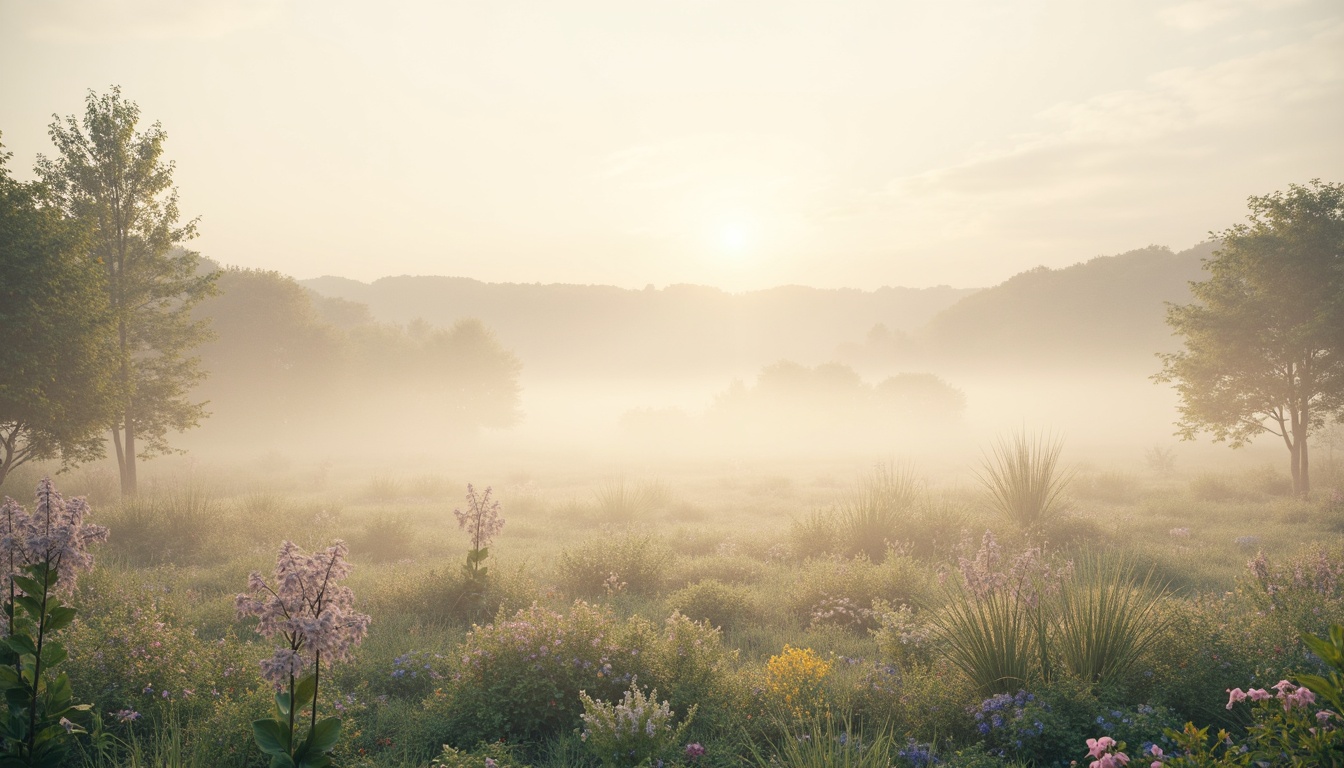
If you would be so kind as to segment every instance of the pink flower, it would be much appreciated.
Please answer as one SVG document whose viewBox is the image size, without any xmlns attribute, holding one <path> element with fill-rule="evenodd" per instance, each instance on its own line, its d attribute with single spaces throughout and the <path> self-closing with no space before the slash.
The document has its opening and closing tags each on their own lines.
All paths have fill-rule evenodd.
<svg viewBox="0 0 1344 768">
<path fill-rule="evenodd" d="M 1086 742 L 1089 749 L 1088 756 L 1094 758 L 1099 758 L 1109 750 L 1115 743 L 1114 739 L 1108 736 L 1104 736 L 1099 739 L 1093 739 L 1089 738 Z"/>
<path fill-rule="evenodd" d="M 1309 688 L 1301 687 L 1287 694 L 1283 702 L 1285 710 L 1301 707 L 1303 708 L 1315 702 L 1315 695 Z"/>
<path fill-rule="evenodd" d="M 1226 708 L 1230 710 L 1235 704 L 1245 700 L 1247 697 L 1247 693 L 1243 692 L 1241 688 L 1237 688 L 1229 690 L 1229 699 Z"/>
<path fill-rule="evenodd" d="M 1316 713 L 1316 718 L 1320 724 L 1324 724 L 1330 720 L 1335 714 L 1329 710 L 1321 710 Z"/>
<path fill-rule="evenodd" d="M 1161 757 L 1164 755 L 1164 751 L 1157 744 L 1151 744 L 1149 750 L 1150 754 L 1156 757 Z"/>
<path fill-rule="evenodd" d="M 1264 689 L 1253 689 L 1248 690 L 1246 693 L 1247 698 L 1255 702 L 1263 701 L 1271 698 L 1271 694 Z"/>
</svg>

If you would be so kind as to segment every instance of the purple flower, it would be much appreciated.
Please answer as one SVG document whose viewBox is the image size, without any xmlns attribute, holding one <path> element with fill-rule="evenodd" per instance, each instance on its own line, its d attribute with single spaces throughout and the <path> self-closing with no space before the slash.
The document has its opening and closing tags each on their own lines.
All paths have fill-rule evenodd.
<svg viewBox="0 0 1344 768">
<path fill-rule="evenodd" d="M 692 759 L 696 759 L 706 754 L 706 750 L 699 742 L 686 744 L 685 753 L 688 758 Z"/>
<path fill-rule="evenodd" d="M 347 548 L 340 540 L 323 551 L 308 555 L 288 540 L 282 544 L 277 560 L 274 589 L 259 573 L 250 574 L 249 593 L 236 596 L 235 605 L 239 616 L 257 616 L 259 620 L 256 631 L 264 637 L 279 637 L 286 643 L 269 659 L 262 662 L 263 677 L 281 688 L 310 664 L 319 660 L 330 663 L 346 659 L 367 634 L 370 616 L 353 611 L 353 591 L 336 582 L 349 574 L 351 567 L 345 559 Z"/>
</svg>

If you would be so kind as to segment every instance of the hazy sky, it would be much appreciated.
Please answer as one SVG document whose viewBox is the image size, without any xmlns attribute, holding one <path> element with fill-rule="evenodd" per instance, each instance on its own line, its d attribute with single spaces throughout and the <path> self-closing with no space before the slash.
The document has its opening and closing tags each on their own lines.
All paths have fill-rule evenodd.
<svg viewBox="0 0 1344 768">
<path fill-rule="evenodd" d="M 198 250 L 223 263 L 275 269 L 302 278 L 331 273 L 366 280 L 389 274 L 463 275 L 491 281 L 607 283 L 636 287 L 689 281 L 739 289 L 793 283 L 823 286 L 986 286 L 1037 264 L 1056 266 L 1156 243 L 1183 249 L 1244 218 L 1245 199 L 1315 177 L 1344 182 L 1344 4 L 1337 0 L 1194 0 L 1190 2 L 1051 0 L 822 1 L 760 0 L 443 0 L 378 3 L 327 0 L 0 0 L 0 130 L 20 172 L 51 147 L 45 132 L 54 114 L 82 113 L 84 92 L 116 84 L 167 130 L 184 212 L 202 217 Z"/>
</svg>

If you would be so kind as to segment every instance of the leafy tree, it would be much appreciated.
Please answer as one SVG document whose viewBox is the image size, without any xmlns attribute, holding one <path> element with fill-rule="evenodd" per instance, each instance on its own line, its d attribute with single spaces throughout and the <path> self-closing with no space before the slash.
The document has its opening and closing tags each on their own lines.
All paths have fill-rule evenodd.
<svg viewBox="0 0 1344 768">
<path fill-rule="evenodd" d="M 84 120 L 57 117 L 49 131 L 59 155 L 51 159 L 39 156 L 37 170 L 66 214 L 90 228 L 89 254 L 104 267 L 109 302 L 116 326 L 117 361 L 116 378 L 123 398 L 111 427 L 124 495 L 136 492 L 136 460 L 168 452 L 167 431 L 191 428 L 205 415 L 203 403 L 193 403 L 187 395 L 203 375 L 191 350 L 210 335 L 204 322 L 193 320 L 190 308 L 213 292 L 214 273 L 197 274 L 199 255 L 178 246 L 195 236 L 195 220 L 181 225 L 176 188 L 172 184 L 173 163 L 161 160 L 166 134 L 157 122 L 144 132 L 137 131 L 141 110 L 115 87 L 107 95 L 87 94 Z"/>
<path fill-rule="evenodd" d="M 86 257 L 84 231 L 47 203 L 41 185 L 20 183 L 11 178 L 5 165 L 9 156 L 0 145 L 0 328 L 4 329 L 0 345 L 0 485 L 11 470 L 30 461 L 60 457 L 68 465 L 103 456 L 102 432 L 114 413 L 113 382 L 109 374 L 115 363 L 107 298 L 102 286 L 102 268 Z"/>
<path fill-rule="evenodd" d="M 1308 186 L 1291 185 L 1287 191 L 1249 199 L 1250 220 L 1215 235 L 1223 243 L 1212 259 L 1204 260 L 1210 279 L 1190 284 L 1196 303 L 1169 307 L 1167 321 L 1177 334 L 1185 337 L 1183 351 L 1161 355 L 1165 367 L 1153 379 L 1173 385 L 1181 397 L 1178 435 L 1187 440 L 1204 430 L 1237 448 L 1264 432 L 1280 437 L 1289 451 L 1295 492 L 1305 497 L 1310 491 L 1308 437 L 1344 408 L 1344 185 L 1313 180 Z"/>
</svg>

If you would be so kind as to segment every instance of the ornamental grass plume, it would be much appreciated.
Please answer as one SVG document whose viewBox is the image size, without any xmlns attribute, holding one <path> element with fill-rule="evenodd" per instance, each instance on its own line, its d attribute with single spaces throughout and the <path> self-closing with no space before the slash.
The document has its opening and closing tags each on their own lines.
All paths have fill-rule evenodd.
<svg viewBox="0 0 1344 768">
<path fill-rule="evenodd" d="M 1040 536 L 1045 526 L 1063 512 L 1064 504 L 1063 494 L 1072 478 L 1074 471 L 1061 469 L 1059 462 L 1063 441 L 1048 435 L 1019 432 L 1010 439 L 1000 439 L 994 443 L 977 476 L 984 487 L 991 506 L 1029 535 Z"/>
<path fill-rule="evenodd" d="M 317 720 L 321 666 L 345 660 L 366 635 L 371 617 L 353 610 L 353 591 L 336 583 L 350 573 L 345 543 L 339 540 L 323 551 L 307 555 L 288 539 L 279 550 L 272 588 L 259 572 L 251 573 L 248 593 L 238 595 L 235 602 L 239 617 L 257 616 L 257 632 L 267 638 L 279 638 L 284 642 L 270 658 L 261 662 L 262 676 L 277 687 L 275 716 L 253 722 L 256 741 L 263 751 L 276 759 L 287 757 L 292 765 L 321 765 L 338 738 L 342 721 L 335 717 Z M 309 704 L 311 708 L 309 735 L 302 743 L 295 743 L 296 713 Z"/>
</svg>

